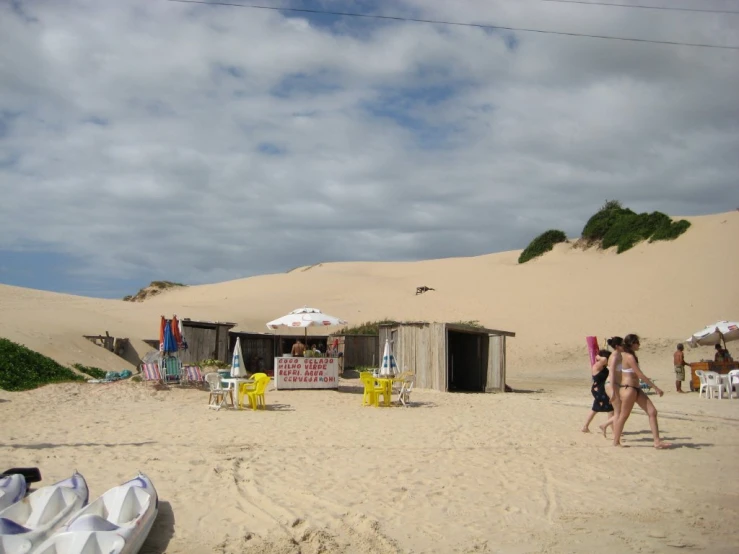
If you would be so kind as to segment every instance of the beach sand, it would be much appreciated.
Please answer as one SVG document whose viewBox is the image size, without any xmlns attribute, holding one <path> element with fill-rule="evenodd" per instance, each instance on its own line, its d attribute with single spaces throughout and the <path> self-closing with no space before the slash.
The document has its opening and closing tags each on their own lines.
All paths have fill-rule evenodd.
<svg viewBox="0 0 739 554">
<path fill-rule="evenodd" d="M 0 447 L 0 466 L 39 466 L 46 484 L 65 477 L 75 468 L 86 476 L 93 497 L 131 477 L 140 469 L 152 477 L 160 496 L 160 515 L 142 552 L 308 553 L 485 552 L 670 552 L 672 547 L 716 553 L 739 551 L 739 539 L 734 524 L 739 516 L 739 481 L 733 478 L 739 447 L 739 401 L 698 399 L 697 394 L 656 396 L 663 434 L 678 446 L 670 452 L 652 449 L 647 419 L 638 409 L 629 420 L 624 440 L 631 448 L 616 449 L 598 433 L 584 434 L 579 431 L 591 400 L 586 384 L 577 386 L 544 380 L 511 380 L 516 394 L 448 394 L 414 390 L 411 408 L 363 408 L 358 380 L 344 380 L 339 391 L 268 391 L 269 411 L 207 411 L 207 392 L 178 389 L 156 391 L 149 385 L 124 382 L 101 386 L 62 384 L 22 393 L 0 392 L 0 403 L 5 439 Z"/>
<path fill-rule="evenodd" d="M 153 480 L 160 494 L 160 515 L 142 552 L 309 553 L 360 552 L 603 552 L 738 551 L 739 482 L 733 478 L 739 447 L 739 401 L 699 399 L 697 394 L 675 395 L 671 358 L 675 344 L 711 321 L 736 318 L 739 311 L 739 258 L 733 254 L 739 230 L 739 212 L 689 218 L 694 226 L 677 241 L 640 245 L 622 255 L 561 245 L 540 259 L 519 267 L 516 251 L 470 258 L 401 263 L 326 263 L 281 274 L 175 290 L 141 303 L 83 298 L 0 285 L 0 334 L 61 361 L 117 370 L 134 367 L 80 336 L 106 332 L 131 338 L 137 351 L 146 352 L 143 340 L 157 337 L 159 315 L 238 322 L 240 329 L 265 331 L 264 323 L 305 304 L 356 323 L 388 317 L 407 320 L 470 321 L 518 333 L 508 344 L 507 382 L 518 392 L 511 394 L 454 394 L 415 390 L 412 408 L 362 408 L 359 380 L 342 379 L 340 391 L 269 391 L 267 412 L 208 410 L 205 391 L 127 382 L 103 385 L 59 384 L 20 393 L 0 392 L 0 467 L 40 466 L 46 485 L 69 475 L 75 468 L 86 476 L 93 497 L 144 470 Z M 677 445 L 669 452 L 652 449 L 647 419 L 638 408 L 627 423 L 625 441 L 631 448 L 617 449 L 597 433 L 579 432 L 592 402 L 585 336 L 631 333 L 642 335 L 641 366 L 667 392 L 662 399 L 653 395 L 664 437 Z M 687 361 L 712 357 L 712 348 L 686 349 Z M 416 297 L 414 288 L 423 284 L 437 289 Z"/>
</svg>

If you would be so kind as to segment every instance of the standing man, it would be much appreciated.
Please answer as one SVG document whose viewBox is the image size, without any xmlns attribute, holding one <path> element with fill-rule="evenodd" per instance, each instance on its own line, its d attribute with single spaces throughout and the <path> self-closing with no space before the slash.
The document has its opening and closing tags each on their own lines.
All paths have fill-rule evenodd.
<svg viewBox="0 0 739 554">
<path fill-rule="evenodd" d="M 304 355 L 305 350 L 305 346 L 299 338 L 294 345 L 292 347 L 291 351 L 291 355 L 294 357 L 303 357 Z"/>
<path fill-rule="evenodd" d="M 673 356 L 674 368 L 676 376 L 676 389 L 678 393 L 686 393 L 682 389 L 682 382 L 685 378 L 685 366 L 687 363 L 684 358 L 684 348 L 683 344 L 678 344 Z"/>
</svg>

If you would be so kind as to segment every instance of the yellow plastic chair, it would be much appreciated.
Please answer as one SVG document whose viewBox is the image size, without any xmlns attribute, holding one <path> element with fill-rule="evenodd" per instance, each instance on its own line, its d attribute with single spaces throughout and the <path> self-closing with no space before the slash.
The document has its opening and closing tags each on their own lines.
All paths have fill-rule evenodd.
<svg viewBox="0 0 739 554">
<path fill-rule="evenodd" d="M 370 405 L 379 406 L 379 396 L 385 394 L 385 388 L 376 384 L 375 379 L 370 372 L 360 372 L 360 378 L 364 386 L 364 391 L 362 405 Z"/>
<path fill-rule="evenodd" d="M 270 377 L 265 374 L 255 374 L 256 386 L 254 390 L 247 391 L 246 393 L 253 411 L 254 410 L 261 406 L 262 409 L 266 409 L 265 391 L 270 382 Z M 257 375 L 261 376 L 257 379 Z"/>
<path fill-rule="evenodd" d="M 248 392 L 255 390 L 257 382 L 263 377 L 269 377 L 264 373 L 255 373 L 250 377 L 255 381 L 252 383 L 241 383 L 238 390 L 238 404 L 239 408 L 243 408 L 243 400 L 246 395 L 248 398 Z"/>
</svg>

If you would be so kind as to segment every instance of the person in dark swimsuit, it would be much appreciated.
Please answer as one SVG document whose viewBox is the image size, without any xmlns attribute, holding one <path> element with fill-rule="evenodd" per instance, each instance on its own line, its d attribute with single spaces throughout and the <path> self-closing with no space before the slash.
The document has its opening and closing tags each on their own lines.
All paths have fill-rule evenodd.
<svg viewBox="0 0 739 554">
<path fill-rule="evenodd" d="M 612 413 L 614 409 L 610 401 L 610 398 L 605 389 L 605 384 L 609 374 L 609 370 L 607 365 L 611 352 L 607 350 L 600 350 L 596 358 L 596 362 L 591 369 L 592 378 L 591 393 L 594 399 L 591 410 L 581 431 L 585 433 L 589 433 L 589 426 L 597 413 Z M 599 426 L 605 437 L 607 427 L 613 424 L 614 419 L 612 415 L 608 419 L 605 424 Z"/>
</svg>

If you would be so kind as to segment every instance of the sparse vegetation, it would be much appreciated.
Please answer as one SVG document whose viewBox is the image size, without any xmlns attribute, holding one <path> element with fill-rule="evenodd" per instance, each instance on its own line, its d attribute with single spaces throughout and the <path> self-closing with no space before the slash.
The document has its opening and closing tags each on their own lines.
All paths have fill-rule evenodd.
<svg viewBox="0 0 739 554">
<path fill-rule="evenodd" d="M 85 377 L 78 375 L 68 368 L 63 366 L 51 359 L 27 348 L 4 338 L 0 338 L 0 389 L 11 391 L 20 391 L 33 389 L 46 384 L 57 382 L 84 381 Z"/>
<path fill-rule="evenodd" d="M 483 328 L 485 327 L 477 320 L 461 320 L 459 321 L 453 322 L 454 324 L 468 326 L 466 327 Z"/>
<path fill-rule="evenodd" d="M 336 334 L 347 335 L 379 335 L 379 326 L 383 324 L 387 324 L 391 325 L 397 323 L 396 321 L 389 319 L 385 319 L 372 322 L 367 322 L 351 327 L 346 327 L 339 330 Z"/>
<path fill-rule="evenodd" d="M 166 290 L 188 286 L 184 284 L 170 281 L 152 281 L 148 286 L 141 289 L 134 295 L 128 295 L 123 298 L 123 301 L 136 302 L 140 302 L 150 297 L 155 296 Z"/>
<path fill-rule="evenodd" d="M 519 264 L 524 263 L 553 249 L 554 245 L 562 242 L 566 242 L 567 238 L 564 232 L 557 230 L 549 230 L 535 238 L 523 251 L 519 257 L 518 262 Z"/>
<path fill-rule="evenodd" d="M 96 367 L 87 366 L 77 363 L 72 366 L 79 371 L 95 379 L 104 379 L 106 375 L 106 371 Z"/>
<path fill-rule="evenodd" d="M 232 364 L 215 359 L 205 359 L 201 361 L 197 364 L 201 367 L 214 367 L 218 369 L 223 369 L 230 368 Z"/>
</svg>

